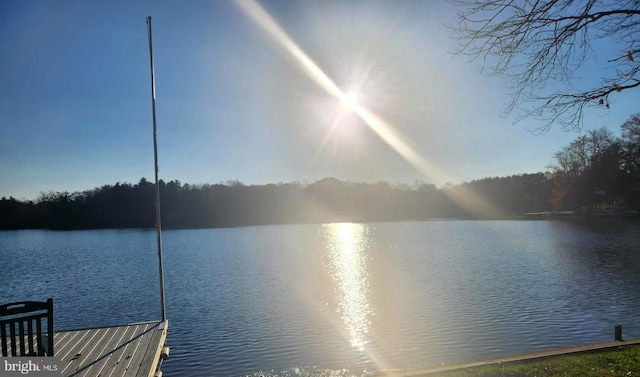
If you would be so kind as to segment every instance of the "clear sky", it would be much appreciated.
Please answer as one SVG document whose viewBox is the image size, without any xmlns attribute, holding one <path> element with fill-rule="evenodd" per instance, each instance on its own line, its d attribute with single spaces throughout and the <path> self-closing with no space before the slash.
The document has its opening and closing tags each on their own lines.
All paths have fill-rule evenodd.
<svg viewBox="0 0 640 377">
<path fill-rule="evenodd" d="M 153 17 L 160 179 L 196 184 L 238 180 L 246 184 L 314 181 L 331 176 L 343 180 L 362 182 L 386 181 L 408 183 L 419 180 L 440 185 L 482 178 L 544 171 L 555 152 L 579 136 L 556 129 L 537 137 L 525 129 L 538 127 L 533 118 L 519 123 L 499 118 L 507 98 L 502 80 L 480 76 L 480 63 L 448 54 L 456 44 L 443 24 L 453 20 L 456 12 L 445 1 L 262 1 L 258 2 L 274 22 L 256 19 L 256 9 L 230 1 L 87 1 L 1 0 L 0 9 L 0 196 L 34 200 L 41 191 L 80 191 L 118 182 L 137 183 L 142 176 L 153 181 L 153 147 L 149 55 L 146 16 Z M 610 112 L 587 113 L 584 130 L 606 126 L 618 134 L 619 125 L 636 111 L 630 100 L 621 100 Z M 356 104 L 350 104 L 327 92 L 326 78 Z M 352 105 L 381 121 L 378 128 L 369 126 Z"/>
</svg>

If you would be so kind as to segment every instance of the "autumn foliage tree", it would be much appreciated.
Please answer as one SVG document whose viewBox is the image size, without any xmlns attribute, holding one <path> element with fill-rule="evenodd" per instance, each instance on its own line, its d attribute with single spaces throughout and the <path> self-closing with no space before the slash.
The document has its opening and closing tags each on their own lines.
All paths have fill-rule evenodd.
<svg viewBox="0 0 640 377">
<path fill-rule="evenodd" d="M 613 209 L 620 212 L 640 210 L 640 114 L 634 115 L 621 126 L 621 137 L 615 137 L 612 132 L 604 128 L 589 131 L 586 135 L 581 136 L 554 154 L 552 163 L 549 167 L 553 173 L 553 188 L 550 201 L 556 209 L 587 211 L 609 210 Z"/>
<path fill-rule="evenodd" d="M 562 209 L 563 202 L 567 196 L 569 191 L 569 183 L 566 175 L 561 172 L 556 172 L 553 176 L 552 183 L 553 181 L 553 185 L 549 201 L 552 206 L 553 210 L 558 210 Z"/>
<path fill-rule="evenodd" d="M 511 114 L 520 119 L 530 116 L 543 120 L 542 124 L 536 131 L 545 132 L 556 123 L 566 130 L 577 130 L 582 128 L 584 108 L 591 107 L 607 110 L 612 104 L 612 96 L 640 86 L 640 0 L 622 0 L 606 2 L 593 0 L 448 0 L 457 8 L 459 21 L 453 28 L 457 33 L 460 43 L 457 53 L 483 60 L 485 73 L 505 77 L 510 84 L 511 99 L 505 110 L 505 115 Z M 579 77 L 586 64 L 596 67 L 601 77 Z"/>
</svg>

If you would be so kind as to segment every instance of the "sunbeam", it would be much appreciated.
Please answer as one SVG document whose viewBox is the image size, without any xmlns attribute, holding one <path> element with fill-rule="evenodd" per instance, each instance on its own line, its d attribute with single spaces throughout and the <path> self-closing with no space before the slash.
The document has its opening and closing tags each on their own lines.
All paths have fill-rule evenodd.
<svg viewBox="0 0 640 377">
<path fill-rule="evenodd" d="M 235 0 L 242 11 L 288 52 L 296 63 L 301 67 L 303 72 L 320 87 L 337 99 L 348 112 L 356 114 L 376 135 L 426 178 L 437 181 L 446 181 L 446 175 L 427 161 L 406 142 L 401 137 L 387 121 L 358 102 L 357 95 L 343 92 L 334 82 L 287 34 L 256 0 Z M 462 188 L 456 192 L 448 193 L 452 198 L 472 216 L 477 214 L 492 215 L 497 213 L 487 202 L 477 195 Z M 347 311 L 345 320 L 350 328 L 352 344 L 367 353 L 379 370 L 385 370 L 390 364 L 380 355 L 376 355 L 373 350 L 365 348 L 366 343 L 363 337 L 364 330 L 354 324 L 361 324 L 361 318 Z M 329 136 L 338 126 L 335 119 L 327 136 L 322 143 L 321 149 L 327 143 Z M 349 288 L 350 295 L 354 290 Z"/>
<path fill-rule="evenodd" d="M 426 178 L 435 181 L 448 181 L 448 176 L 423 158 L 409 144 L 405 142 L 389 123 L 378 115 L 362 106 L 353 95 L 344 93 L 324 72 L 287 34 L 256 0 L 235 0 L 240 8 L 253 20 L 259 25 L 276 41 L 286 49 L 309 77 L 328 93 L 338 99 L 344 106 L 349 106 L 349 111 L 357 114 L 359 118 L 389 146 Z M 485 217 L 500 217 L 499 211 L 491 206 L 480 196 L 460 186 L 457 191 L 447 193 L 452 199 L 472 216 Z M 333 132 L 336 126 L 335 122 L 328 133 Z M 327 141 L 328 137 L 323 142 L 323 146 Z"/>
<path fill-rule="evenodd" d="M 346 94 L 324 73 L 322 69 L 309 58 L 303 51 L 255 0 L 237 0 L 236 2 L 243 11 L 289 52 L 302 67 L 307 75 L 322 88 L 356 113 L 376 134 L 420 172 L 430 179 L 436 179 L 443 176 L 417 153 L 394 132 L 392 127 L 379 116 L 359 104 L 352 94 Z"/>
<path fill-rule="evenodd" d="M 271 37 L 288 51 L 294 60 L 313 81 L 328 93 L 336 98 L 341 104 L 348 104 L 350 111 L 354 113 L 376 134 L 390 147 L 427 179 L 435 181 L 449 181 L 448 176 L 423 158 L 406 142 L 400 136 L 388 122 L 356 101 L 353 96 L 342 91 L 333 81 L 287 34 L 256 0 L 235 0 L 243 12 L 261 27 Z M 472 216 L 487 217 L 499 217 L 500 213 L 494 208 L 487 204 L 486 200 L 461 186 L 456 192 L 446 193 Z M 333 132 L 337 125 L 333 124 L 329 132 Z M 322 143 L 326 144 L 327 138 Z"/>
<path fill-rule="evenodd" d="M 263 7 L 254 0 L 236 0 L 236 2 L 244 12 L 260 26 L 289 52 L 304 69 L 306 74 L 321 87 L 332 95 L 341 100 L 346 100 L 346 96 L 338 87 L 304 52 L 287 34 L 264 9 Z"/>
</svg>

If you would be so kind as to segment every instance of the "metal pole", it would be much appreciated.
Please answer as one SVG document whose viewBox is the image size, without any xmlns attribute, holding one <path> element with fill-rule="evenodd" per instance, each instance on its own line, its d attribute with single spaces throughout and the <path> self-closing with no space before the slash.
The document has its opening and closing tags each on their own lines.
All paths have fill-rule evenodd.
<svg viewBox="0 0 640 377">
<path fill-rule="evenodd" d="M 158 162 L 157 143 L 156 120 L 155 91 L 155 83 L 152 36 L 152 25 L 151 16 L 147 17 L 149 48 L 150 57 L 151 77 L 152 103 L 153 123 L 154 160 L 155 174 L 156 229 L 157 229 L 157 242 L 159 266 L 160 291 L 161 301 L 161 307 L 162 321 L 166 320 L 164 284 L 162 252 L 161 225 L 160 196 L 158 173 Z"/>
</svg>

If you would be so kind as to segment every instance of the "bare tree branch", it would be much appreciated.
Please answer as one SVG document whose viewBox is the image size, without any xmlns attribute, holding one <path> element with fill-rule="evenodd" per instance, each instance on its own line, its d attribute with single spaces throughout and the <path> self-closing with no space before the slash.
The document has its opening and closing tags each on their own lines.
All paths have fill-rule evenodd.
<svg viewBox="0 0 640 377">
<path fill-rule="evenodd" d="M 595 0 L 449 0 L 458 10 L 458 24 L 452 26 L 460 42 L 456 54 L 470 56 L 483 62 L 483 73 L 505 77 L 509 83 L 508 89 L 511 99 L 505 108 L 504 116 L 512 115 L 518 120 L 530 117 L 542 120 L 542 125 L 533 131 L 543 134 L 555 125 L 565 130 L 580 130 L 583 124 L 583 111 L 588 107 L 600 108 L 607 112 L 612 103 L 609 98 L 612 93 L 616 94 L 640 86 L 640 0 L 622 0 L 606 3 Z M 580 78 L 579 73 L 585 73 L 584 65 L 597 63 L 601 77 Z M 597 50 L 601 48 L 603 42 L 618 48 L 613 56 L 598 57 Z"/>
</svg>

